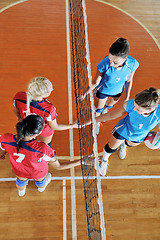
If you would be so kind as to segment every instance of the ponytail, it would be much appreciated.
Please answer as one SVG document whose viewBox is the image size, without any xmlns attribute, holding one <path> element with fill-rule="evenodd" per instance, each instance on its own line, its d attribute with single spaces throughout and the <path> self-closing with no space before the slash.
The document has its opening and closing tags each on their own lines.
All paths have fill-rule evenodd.
<svg viewBox="0 0 160 240">
<path fill-rule="evenodd" d="M 20 146 L 20 141 L 25 137 L 24 134 L 24 126 L 25 128 L 24 123 L 23 121 L 18 123 L 17 122 L 16 127 L 17 135 L 16 136 L 17 150 L 17 154 L 19 152 Z"/>
<path fill-rule="evenodd" d="M 149 108 L 156 107 L 158 105 L 159 99 L 160 90 L 153 87 L 148 88 L 150 89 L 146 89 L 139 93 L 135 96 L 135 102 L 140 106 L 145 108 Z"/>
</svg>

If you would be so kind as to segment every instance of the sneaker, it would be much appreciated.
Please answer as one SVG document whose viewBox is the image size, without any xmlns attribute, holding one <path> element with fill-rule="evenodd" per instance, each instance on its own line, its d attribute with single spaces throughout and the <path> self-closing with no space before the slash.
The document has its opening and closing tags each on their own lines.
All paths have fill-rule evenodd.
<svg viewBox="0 0 160 240">
<path fill-rule="evenodd" d="M 40 192 L 42 192 L 46 189 L 47 185 L 51 182 L 51 177 L 52 177 L 51 173 L 47 173 L 46 178 L 45 186 L 42 188 L 38 188 L 39 193 Z"/>
<path fill-rule="evenodd" d="M 26 185 L 25 188 L 22 190 L 18 190 L 18 194 L 21 198 L 22 197 L 25 195 Z"/>
<path fill-rule="evenodd" d="M 119 154 L 119 158 L 122 159 L 124 159 L 126 156 L 126 144 L 124 143 L 123 142 L 120 146 Z"/>
<path fill-rule="evenodd" d="M 18 190 L 18 195 L 21 197 L 25 195 L 26 187 L 28 184 L 28 180 L 27 182 L 24 189 L 22 190 Z"/>
<path fill-rule="evenodd" d="M 106 160 L 102 159 L 99 169 L 100 175 L 105 176 L 107 171 L 108 163 L 108 159 Z"/>
<path fill-rule="evenodd" d="M 96 134 L 97 135 L 98 135 L 100 130 L 100 122 L 96 122 L 95 126 L 96 130 L 95 128 L 96 132 L 95 130 Z"/>
</svg>

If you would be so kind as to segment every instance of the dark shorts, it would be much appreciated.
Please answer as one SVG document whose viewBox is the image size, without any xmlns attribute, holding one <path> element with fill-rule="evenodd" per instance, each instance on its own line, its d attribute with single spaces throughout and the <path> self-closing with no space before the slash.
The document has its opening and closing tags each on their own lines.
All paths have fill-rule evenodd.
<svg viewBox="0 0 160 240">
<path fill-rule="evenodd" d="M 114 128 L 112 133 L 115 138 L 119 140 L 124 140 L 128 141 L 130 140 L 128 140 L 123 137 L 116 131 L 114 131 Z M 139 141 L 129 141 L 135 143 L 141 143 Z"/>
<path fill-rule="evenodd" d="M 100 99 L 104 99 L 108 97 L 120 97 L 122 95 L 123 91 L 121 93 L 114 95 L 110 95 L 104 94 L 100 92 L 97 90 L 96 92 L 95 90 L 96 97 Z"/>
</svg>

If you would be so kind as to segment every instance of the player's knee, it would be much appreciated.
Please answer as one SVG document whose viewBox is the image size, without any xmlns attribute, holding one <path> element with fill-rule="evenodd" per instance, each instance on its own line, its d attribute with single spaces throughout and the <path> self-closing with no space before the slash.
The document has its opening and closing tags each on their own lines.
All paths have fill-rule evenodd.
<svg viewBox="0 0 160 240">
<path fill-rule="evenodd" d="M 37 187 L 43 187 L 45 185 L 46 181 L 46 176 L 43 180 L 39 181 L 35 180 L 35 183 Z"/>
<path fill-rule="evenodd" d="M 104 148 L 107 153 L 113 153 L 117 151 L 117 148 L 115 149 L 110 148 L 108 143 L 107 143 Z"/>
<path fill-rule="evenodd" d="M 17 177 L 16 181 L 16 185 L 20 187 L 23 187 L 27 184 L 28 180 L 21 180 Z"/>
</svg>

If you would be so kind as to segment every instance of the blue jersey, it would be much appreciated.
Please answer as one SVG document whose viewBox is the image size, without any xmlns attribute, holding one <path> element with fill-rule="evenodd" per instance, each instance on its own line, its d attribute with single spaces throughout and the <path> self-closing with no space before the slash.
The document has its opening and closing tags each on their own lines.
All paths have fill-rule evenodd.
<svg viewBox="0 0 160 240">
<path fill-rule="evenodd" d="M 143 141 L 148 134 L 150 130 L 157 126 L 156 125 L 160 123 L 160 105 L 149 115 L 144 116 L 141 114 L 137 113 L 134 109 L 135 108 L 134 103 L 134 99 L 130 100 L 128 100 L 127 103 L 126 108 L 127 116 L 119 121 L 115 128 L 116 130 L 121 136 L 130 141 L 134 141 L 139 142 Z"/>
<path fill-rule="evenodd" d="M 97 66 L 98 70 L 102 73 L 103 73 L 103 76 L 99 84 L 96 88 L 98 89 L 98 91 L 104 94 L 113 96 L 118 94 L 122 92 L 124 87 L 125 82 L 130 78 L 131 73 L 137 69 L 139 65 L 139 63 L 133 57 L 129 56 L 127 56 L 127 59 L 124 64 L 123 67 L 118 69 L 119 68 L 111 67 L 110 65 L 109 58 L 107 55 Z"/>
</svg>

